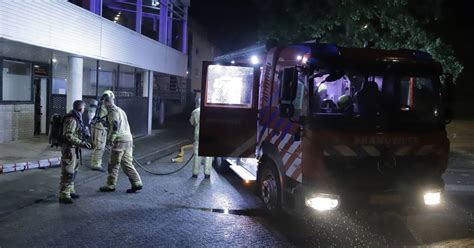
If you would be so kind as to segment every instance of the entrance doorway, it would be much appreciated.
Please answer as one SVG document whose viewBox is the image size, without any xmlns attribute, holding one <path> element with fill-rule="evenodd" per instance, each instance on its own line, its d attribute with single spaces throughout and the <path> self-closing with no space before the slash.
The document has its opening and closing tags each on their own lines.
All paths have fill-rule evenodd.
<svg viewBox="0 0 474 248">
<path fill-rule="evenodd" d="M 45 65 L 39 65 L 35 64 L 34 67 L 34 135 L 45 134 L 47 133 L 47 98 L 48 86 L 50 83 L 49 70 L 49 66 Z"/>
<path fill-rule="evenodd" d="M 46 134 L 46 125 L 47 119 L 46 121 L 47 92 L 47 88 L 48 78 L 44 78 L 35 77 L 34 80 L 34 135 L 42 134 Z"/>
</svg>

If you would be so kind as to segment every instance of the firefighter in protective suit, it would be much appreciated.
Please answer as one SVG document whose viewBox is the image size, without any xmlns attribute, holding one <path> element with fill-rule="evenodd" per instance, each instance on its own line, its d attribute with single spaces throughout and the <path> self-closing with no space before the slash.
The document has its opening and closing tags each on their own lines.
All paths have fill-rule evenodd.
<svg viewBox="0 0 474 248">
<path fill-rule="evenodd" d="M 82 140 L 84 139 L 84 131 L 85 127 L 82 120 L 82 115 L 85 108 L 85 103 L 80 100 L 73 102 L 73 110 L 64 116 L 62 127 L 61 150 L 61 173 L 60 182 L 59 203 L 68 204 L 74 203 L 72 199 L 79 199 L 79 195 L 76 193 L 74 185 L 74 179 L 78 170 L 81 148 L 85 148 L 90 149 L 92 145 Z"/>
<path fill-rule="evenodd" d="M 109 132 L 107 142 L 107 144 L 111 149 L 108 167 L 108 175 L 106 185 L 100 188 L 100 192 L 110 192 L 115 191 L 118 177 L 119 168 L 120 166 L 127 176 L 131 184 L 131 188 L 127 190 L 127 193 L 134 193 L 142 189 L 143 185 L 140 177 L 136 169 L 133 164 L 133 140 L 128 121 L 127 115 L 122 109 L 115 105 L 113 97 L 104 97 L 104 104 L 106 107 L 108 112 Z"/>
<path fill-rule="evenodd" d="M 113 92 L 109 90 L 105 90 L 101 99 L 101 103 L 98 107 L 95 114 L 91 124 L 92 126 L 92 139 L 93 151 L 91 157 L 91 169 L 93 170 L 104 171 L 102 166 L 102 162 L 103 154 L 105 149 L 107 138 L 107 110 L 103 103 L 103 99 L 106 97 L 110 97 L 113 99 L 115 99 Z"/>
<path fill-rule="evenodd" d="M 200 101 L 198 98 L 196 101 L 197 108 L 196 109 L 192 111 L 191 116 L 189 121 L 194 128 L 194 142 L 193 146 L 194 150 L 194 156 L 195 154 L 192 176 L 193 178 L 197 178 L 198 175 L 200 170 L 201 163 L 204 161 L 204 171 L 205 179 L 209 179 L 210 177 L 212 162 L 212 158 L 210 157 L 204 157 L 198 156 L 199 142 L 199 134 L 200 112 Z"/>
</svg>

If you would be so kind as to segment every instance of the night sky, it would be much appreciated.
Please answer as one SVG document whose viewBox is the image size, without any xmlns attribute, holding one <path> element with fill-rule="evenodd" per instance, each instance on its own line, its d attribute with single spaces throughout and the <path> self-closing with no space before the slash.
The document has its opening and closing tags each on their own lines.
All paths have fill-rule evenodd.
<svg viewBox="0 0 474 248">
<path fill-rule="evenodd" d="M 191 7 L 188 14 L 193 17 L 206 28 L 211 36 L 211 38 L 221 51 L 226 52 L 242 48 L 254 44 L 257 40 L 257 9 L 253 0 L 191 0 Z"/>
<path fill-rule="evenodd" d="M 209 32 L 213 41 L 223 52 L 235 50 L 256 43 L 258 39 L 258 9 L 256 5 L 257 0 L 191 0 L 190 15 L 203 25 Z M 435 27 L 438 34 L 448 43 L 452 44 L 458 52 L 460 49 L 460 56 L 466 55 L 466 48 L 468 54 L 472 54 L 472 39 L 465 39 L 473 36 L 472 24 L 473 22 L 472 4 L 470 0 L 442 0 L 441 21 L 439 27 Z M 461 58 L 464 62 L 466 60 Z"/>
</svg>

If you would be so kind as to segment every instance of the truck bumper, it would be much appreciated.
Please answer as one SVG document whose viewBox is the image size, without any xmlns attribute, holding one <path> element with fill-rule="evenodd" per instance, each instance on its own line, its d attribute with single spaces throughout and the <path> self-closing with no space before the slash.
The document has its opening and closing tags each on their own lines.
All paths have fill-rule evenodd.
<svg viewBox="0 0 474 248">
<path fill-rule="evenodd" d="M 404 182 L 401 187 L 394 188 L 390 190 L 367 190 L 365 191 L 342 188 L 343 187 L 329 189 L 325 187 L 311 186 L 302 184 L 295 192 L 294 197 L 295 203 L 294 205 L 298 212 L 308 212 L 320 213 L 340 211 L 355 211 L 359 210 L 380 211 L 391 211 L 403 214 L 410 214 L 423 213 L 435 211 L 443 204 L 444 182 L 440 177 L 436 179 L 425 180 L 418 182 Z"/>
</svg>

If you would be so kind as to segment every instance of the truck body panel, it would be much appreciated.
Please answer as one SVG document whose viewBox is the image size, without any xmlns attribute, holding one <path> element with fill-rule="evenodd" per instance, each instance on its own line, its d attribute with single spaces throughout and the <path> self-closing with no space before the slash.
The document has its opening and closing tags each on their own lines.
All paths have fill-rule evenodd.
<svg viewBox="0 0 474 248">
<path fill-rule="evenodd" d="M 427 190 L 443 190 L 444 183 L 441 177 L 448 165 L 449 143 L 442 118 L 443 92 L 437 78 L 441 75 L 441 66 L 426 53 L 407 50 L 390 51 L 373 49 L 343 48 L 332 45 L 310 44 L 300 44 L 270 49 L 265 55 L 253 93 L 258 92 L 255 108 L 255 119 L 236 115 L 229 123 L 241 118 L 240 127 L 250 128 L 252 120 L 256 123 L 254 136 L 241 139 L 225 138 L 235 146 L 240 146 L 247 156 L 235 156 L 236 153 L 224 152 L 219 148 L 215 151 L 217 143 L 208 142 L 206 136 L 200 138 L 200 142 L 207 142 L 206 151 L 200 149 L 200 155 L 227 157 L 232 169 L 247 180 L 261 181 L 260 174 L 262 166 L 274 166 L 278 174 L 281 191 L 281 203 L 284 208 L 304 207 L 308 197 L 320 194 L 334 196 L 344 206 L 364 204 L 372 205 L 395 206 L 407 202 L 418 204 Z M 224 129 L 242 130 L 236 126 L 201 125 L 201 131 L 206 132 L 203 128 L 212 128 L 215 136 Z M 377 108 L 372 108 L 362 98 L 371 84 L 375 89 L 377 97 L 369 98 L 369 103 L 377 104 Z M 221 108 L 208 111 L 216 118 L 227 116 Z M 294 87 L 291 100 L 287 100 L 285 87 Z M 289 86 L 286 75 L 289 71 L 297 74 Z M 247 159 L 252 148 L 257 159 Z M 206 92 L 207 79 L 203 77 L 203 92 Z M 350 103 L 342 105 L 344 98 Z M 232 134 L 239 136 L 240 130 Z M 210 118 L 206 114 L 201 118 Z M 255 146 L 248 146 L 253 141 Z"/>
</svg>

